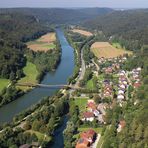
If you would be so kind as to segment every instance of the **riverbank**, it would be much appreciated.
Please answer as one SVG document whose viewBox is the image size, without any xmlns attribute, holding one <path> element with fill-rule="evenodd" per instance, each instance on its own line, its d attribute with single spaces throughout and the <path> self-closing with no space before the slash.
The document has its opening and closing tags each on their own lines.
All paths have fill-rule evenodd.
<svg viewBox="0 0 148 148">
<path fill-rule="evenodd" d="M 59 89 L 51 90 L 43 88 L 35 88 L 28 93 L 23 96 L 19 99 L 1 108 L 0 109 L 0 114 L 1 118 L 0 121 L 1 123 L 5 121 L 12 121 L 12 118 L 17 114 L 28 108 L 32 105 L 40 100 L 42 105 L 40 107 L 39 103 L 34 109 L 38 109 L 38 112 L 32 114 L 31 110 L 30 110 L 22 115 L 19 116 L 17 120 L 16 118 L 15 121 L 26 120 L 38 119 L 36 116 L 39 114 L 43 114 L 43 116 L 46 115 L 46 119 L 48 116 L 50 120 L 50 126 L 54 126 L 53 122 L 54 120 L 55 124 L 58 118 L 53 118 L 52 119 L 53 115 L 49 117 L 46 113 L 53 113 L 49 110 L 54 107 L 55 109 L 55 115 L 61 116 L 61 111 L 62 111 L 61 107 L 60 106 L 65 104 L 67 99 L 65 98 L 62 102 L 61 93 L 58 93 L 54 99 L 48 98 L 41 100 L 43 97 L 47 96 L 51 96 Z M 74 67 L 74 53 L 73 55 L 74 50 L 68 43 L 63 33 L 60 29 L 57 29 L 57 34 L 59 38 L 62 50 L 62 52 L 61 61 L 56 71 L 54 72 L 47 73 L 41 83 L 44 84 L 66 84 L 67 82 L 68 77 L 72 75 Z M 38 125 L 37 121 L 33 121 L 36 122 L 31 124 L 32 128 L 38 130 L 32 125 Z M 44 128 L 42 126 L 42 130 L 39 132 L 46 132 L 44 133 L 51 131 L 46 129 L 45 131 L 43 130 Z M 63 115 L 65 112 L 67 107 L 65 105 L 63 108 Z M 26 114 L 30 115 L 28 114 L 32 115 L 28 118 L 24 118 Z M 56 100 L 54 105 L 52 100 Z M 44 122 L 44 124 L 39 124 L 43 126 L 45 125 L 46 124 Z M 14 137 L 15 138 L 17 137 L 17 133 Z M 48 106 L 51 104 L 51 107 Z M 53 129 L 52 127 L 49 129 Z M 64 73 L 63 71 L 64 68 Z M 59 110 L 60 112 L 57 111 Z"/>
<path fill-rule="evenodd" d="M 52 72 L 46 74 L 41 84 L 66 84 L 67 82 L 68 77 L 72 75 L 74 66 L 74 57 L 73 50 L 68 43 L 62 31 L 58 29 L 57 32 L 60 42 L 62 50 L 61 61 L 58 66 L 56 71 Z M 51 96 L 59 89 L 51 90 L 50 88 L 50 90 L 43 88 L 35 88 L 23 96 L 16 100 L 0 108 L 0 114 L 1 118 L 0 119 L 0 123 L 7 122 L 11 121 L 12 119 L 15 115 L 31 106 L 42 98 L 47 96 Z M 63 69 L 65 70 L 63 73 Z"/>
</svg>

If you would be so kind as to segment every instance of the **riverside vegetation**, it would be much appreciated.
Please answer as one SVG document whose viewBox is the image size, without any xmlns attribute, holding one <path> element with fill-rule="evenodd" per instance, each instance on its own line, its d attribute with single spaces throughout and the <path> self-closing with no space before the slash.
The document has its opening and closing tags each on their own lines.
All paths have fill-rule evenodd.
<svg viewBox="0 0 148 148">
<path fill-rule="evenodd" d="M 4 105 L 16 99 L 25 93 L 18 87 L 15 87 L 15 82 L 25 80 L 29 77 L 38 81 L 42 81 L 42 78 L 47 71 L 50 71 L 56 68 L 56 67 L 60 61 L 60 46 L 57 39 L 56 43 L 55 41 L 56 50 L 53 49 L 45 53 L 43 52 L 35 52 L 28 49 L 25 43 L 29 41 L 34 40 L 38 38 L 48 32 L 53 30 L 37 22 L 35 17 L 24 14 L 22 14 L 14 12 L 15 13 L 4 13 L 0 14 L 0 37 L 1 35 L 0 42 L 0 49 L 1 47 L 0 54 L 0 77 L 0 81 L 3 83 L 5 79 L 5 82 L 0 93 L 0 106 Z M 30 72 L 28 65 L 29 61 L 34 66 L 32 67 L 36 67 L 37 71 L 36 75 L 34 75 L 34 79 L 31 75 Z M 6 87 L 8 86 L 7 82 L 9 82 L 9 88 Z M 27 73 L 24 72 L 27 71 Z"/>
<path fill-rule="evenodd" d="M 93 20 L 88 21 L 88 24 L 86 23 L 82 25 L 94 34 L 93 36 L 87 38 L 79 34 L 70 32 L 68 31 L 67 36 L 70 42 L 76 50 L 75 51 L 75 68 L 74 75 L 69 79 L 69 83 L 75 84 L 80 71 L 80 55 L 82 48 L 85 49 L 83 55 L 87 69 L 83 79 L 80 83 L 80 86 L 87 89 L 73 91 L 71 98 L 70 98 L 68 89 L 65 89 L 65 93 L 58 92 L 55 96 L 42 99 L 41 102 L 16 116 L 12 122 L 1 126 L 2 133 L 0 133 L 0 147 L 14 147 L 14 148 L 26 143 L 31 145 L 34 141 L 38 146 L 49 147 L 54 141 L 54 131 L 59 127 L 62 122 L 62 118 L 65 114 L 69 113 L 69 120 L 63 134 L 64 136 L 64 148 L 71 148 L 75 147 L 81 132 L 87 129 L 93 128 L 97 133 L 101 135 L 101 138 L 97 144 L 97 148 L 103 147 L 104 148 L 116 148 L 120 147 L 123 148 L 130 147 L 135 148 L 148 147 L 148 127 L 147 123 L 148 105 L 148 63 L 147 56 L 148 58 L 147 25 L 147 10 L 139 10 L 112 12 L 112 13 L 103 15 Z M 126 60 L 120 64 L 120 70 L 124 70 L 128 72 L 140 66 L 141 70 L 140 77 L 141 85 L 136 90 L 132 87 L 128 87 L 126 98 L 123 102 L 123 104 L 117 103 L 116 89 L 116 85 L 118 85 L 118 77 L 116 72 L 109 74 L 104 73 L 103 68 L 112 66 L 112 61 L 105 60 L 107 62 L 99 64 L 99 60 L 90 49 L 92 44 L 98 41 L 101 42 L 108 42 L 115 46 L 117 46 L 125 49 L 129 49 L 133 51 L 133 55 L 129 56 L 125 55 Z M 22 60 L 22 65 L 15 71 L 14 69 L 11 71 L 17 75 L 17 70 L 19 69 L 22 74 L 19 78 L 23 78 L 23 69 L 28 61 L 36 65 L 37 71 L 42 71 L 43 67 L 43 73 L 49 70 L 53 69 L 52 65 L 42 65 L 37 58 L 38 58 L 44 63 L 44 58 L 47 56 L 39 52 L 34 52 L 26 49 L 24 44 L 21 40 L 22 50 L 26 52 L 19 52 Z M 89 98 L 97 104 L 107 104 L 108 108 L 105 110 L 104 123 L 100 122 L 96 117 L 92 122 L 86 121 L 82 121 L 83 112 L 87 110 L 87 102 Z M 103 85 L 105 80 L 113 83 L 112 97 L 102 97 Z M 119 132 L 116 131 L 120 120 L 124 120 L 126 123 L 125 127 Z M 5 90 L 6 94 L 11 89 L 14 91 L 13 85 Z M 46 28 L 37 38 L 47 31 Z M 9 13 L 4 18 L 9 20 Z M 10 75 L 8 73 L 6 78 L 10 79 Z M 100 70 L 96 68 L 95 64 L 99 66 Z M 24 37 L 25 41 L 31 40 Z M 15 51 L 17 54 L 18 43 Z M 3 44 L 5 39 L 0 46 L 5 47 Z M 53 56 L 52 60 L 58 58 Z M 16 61 L 21 59 L 16 57 Z M 38 13 L 32 11 L 29 13 Z M 46 16 L 43 19 L 47 21 Z M 131 29 L 135 26 L 135 30 Z M 117 60 L 123 57 L 118 57 Z M 86 96 L 81 97 L 82 94 Z M 2 31 L 0 35 L 3 35 Z M 51 53 L 56 51 L 50 51 Z M 58 51 L 57 55 L 60 55 Z"/>
</svg>

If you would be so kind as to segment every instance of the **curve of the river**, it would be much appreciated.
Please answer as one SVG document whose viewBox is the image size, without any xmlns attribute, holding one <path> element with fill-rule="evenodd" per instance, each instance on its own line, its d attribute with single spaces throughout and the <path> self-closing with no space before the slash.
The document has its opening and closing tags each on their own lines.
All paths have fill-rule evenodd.
<svg viewBox="0 0 148 148">
<path fill-rule="evenodd" d="M 63 31 L 59 29 L 57 29 L 56 32 L 61 45 L 62 49 L 61 61 L 58 67 L 55 72 L 51 72 L 47 74 L 46 75 L 41 83 L 44 84 L 65 84 L 67 83 L 67 79 L 72 75 L 74 67 L 74 50 L 69 44 L 67 40 L 64 35 Z M 43 88 L 36 88 L 34 89 L 18 99 L 0 108 L 0 123 L 9 122 L 12 120 L 15 115 L 30 107 L 40 101 L 43 97 L 50 96 L 54 94 L 56 90 L 55 89 Z"/>
</svg>

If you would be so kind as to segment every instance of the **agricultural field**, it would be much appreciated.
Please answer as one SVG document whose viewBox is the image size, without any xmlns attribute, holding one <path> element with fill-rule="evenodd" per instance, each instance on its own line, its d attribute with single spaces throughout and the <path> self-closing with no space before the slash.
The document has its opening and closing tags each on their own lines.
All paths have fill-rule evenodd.
<svg viewBox="0 0 148 148">
<path fill-rule="evenodd" d="M 56 47 L 56 46 L 54 42 L 56 41 L 56 34 L 54 33 L 49 33 L 45 35 L 44 35 L 38 39 L 34 41 L 28 42 L 27 45 L 28 48 L 34 51 L 44 51 L 45 52 L 51 49 L 57 48 Z"/>
<path fill-rule="evenodd" d="M 91 32 L 83 30 L 77 29 L 73 29 L 72 32 L 81 34 L 82 35 L 89 37 L 94 35 L 91 33 Z"/>
<path fill-rule="evenodd" d="M 113 46 L 107 42 L 96 42 L 91 46 L 91 50 L 95 55 L 95 56 L 99 58 L 103 57 L 108 59 L 109 58 L 113 58 L 121 56 L 125 54 L 131 55 L 133 53 L 130 51 L 128 51 L 124 49 L 120 48 L 118 48 L 114 47 L 115 45 Z M 119 47 L 119 45 L 117 46 Z"/>
<path fill-rule="evenodd" d="M 37 82 L 36 77 L 37 79 L 38 72 L 35 65 L 33 63 L 29 62 L 27 62 L 27 64 L 24 68 L 23 70 L 25 75 L 25 77 L 24 77 L 17 82 L 20 83 L 29 83 L 27 82 L 32 83 L 36 83 Z M 22 86 L 18 86 L 19 88 L 23 90 L 27 90 L 29 88 Z"/>
<path fill-rule="evenodd" d="M 10 81 L 11 80 L 7 79 L 0 78 L 0 92 L 6 87 L 9 85 Z"/>
</svg>

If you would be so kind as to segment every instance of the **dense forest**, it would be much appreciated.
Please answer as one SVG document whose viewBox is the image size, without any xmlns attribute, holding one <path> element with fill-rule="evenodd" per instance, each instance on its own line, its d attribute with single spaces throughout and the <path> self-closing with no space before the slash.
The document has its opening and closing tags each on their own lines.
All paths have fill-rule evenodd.
<svg viewBox="0 0 148 148">
<path fill-rule="evenodd" d="M 83 24 L 84 27 L 88 27 L 90 29 L 98 31 L 102 31 L 108 38 L 110 40 L 114 42 L 118 42 L 124 47 L 128 49 L 133 50 L 139 49 L 143 46 L 142 45 L 148 44 L 148 37 L 147 39 L 148 33 L 148 9 L 140 9 L 142 10 L 137 10 L 119 11 L 113 11 L 113 12 L 102 16 L 98 16 L 98 17 L 92 20 L 88 21 Z"/>
<path fill-rule="evenodd" d="M 47 8 L 43 9 L 39 8 L 16 8 L 12 9 L 0 9 L 0 11 L 1 13 L 6 12 L 19 12 L 35 16 L 35 17 L 37 20 L 45 23 L 58 25 L 59 24 L 67 24 L 72 23 L 77 24 L 81 21 L 88 20 L 96 17 L 102 15 L 109 13 L 113 11 L 113 9 L 107 8 L 85 8 L 73 9 L 55 8 Z"/>
<path fill-rule="evenodd" d="M 38 23 L 37 23 L 35 17 L 17 13 L 6 13 L 4 14 L 0 14 L 0 77 L 9 79 L 13 80 L 13 79 L 22 77 L 23 74 L 22 69 L 26 62 L 26 58 L 24 56 L 24 50 L 26 47 L 24 43 L 23 42 L 37 38 L 43 34 L 47 31 L 47 29 Z"/>
<path fill-rule="evenodd" d="M 69 106 L 68 104 L 67 97 L 62 94 L 58 93 L 55 97 L 51 97 L 43 98 L 42 101 L 35 106 L 34 114 L 30 115 L 30 112 L 31 114 L 33 108 L 31 108 L 26 111 L 23 111 L 26 113 L 22 113 L 15 118 L 16 121 L 20 120 L 27 115 L 27 119 L 24 123 L 23 128 L 15 127 L 13 121 L 10 126 L 6 128 L 4 128 L 5 132 L 3 132 L 0 136 L 0 147 L 6 148 L 10 147 L 17 148 L 27 143 L 28 144 L 34 146 L 34 143 L 38 145 L 36 147 L 42 146 L 43 147 L 51 147 L 51 143 L 53 143 L 54 133 L 55 131 L 60 125 L 62 123 L 63 117 L 68 111 Z"/>
</svg>

